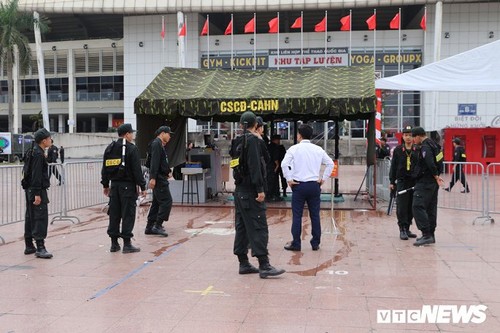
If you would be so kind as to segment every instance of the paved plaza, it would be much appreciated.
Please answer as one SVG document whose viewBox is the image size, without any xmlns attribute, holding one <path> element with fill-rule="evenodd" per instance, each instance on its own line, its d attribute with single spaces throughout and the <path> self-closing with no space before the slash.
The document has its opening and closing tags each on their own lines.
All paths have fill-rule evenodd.
<svg viewBox="0 0 500 333">
<path fill-rule="evenodd" d="M 232 253 L 234 234 L 234 208 L 231 202 L 220 199 L 217 204 L 200 206 L 174 206 L 170 222 L 165 224 L 170 237 L 164 238 L 143 234 L 148 206 L 138 207 L 134 244 L 141 247 L 141 253 L 127 254 L 109 252 L 109 239 L 106 234 L 107 217 L 99 206 L 71 212 L 82 220 L 78 225 L 59 220 L 50 226 L 47 247 L 55 256 L 50 260 L 37 259 L 32 255 L 24 256 L 23 223 L 0 226 L 0 234 L 7 243 L 0 246 L 0 332 L 204 332 L 319 332 L 500 332 L 500 232 L 495 224 L 472 223 L 477 213 L 439 209 L 435 246 L 415 248 L 410 241 L 400 241 L 395 216 L 388 216 L 383 212 L 360 209 L 335 211 L 334 216 L 340 235 L 332 232 L 330 209 L 322 210 L 323 237 L 320 250 L 313 252 L 309 246 L 310 220 L 305 215 L 302 252 L 288 252 L 282 248 L 290 239 L 291 211 L 286 203 L 268 209 L 270 259 L 273 265 L 286 269 L 287 273 L 277 278 L 260 279 L 258 275 L 239 275 L 237 259 Z M 393 314 L 391 323 L 376 322 L 378 313 L 384 318 L 398 310 L 421 310 L 426 306 L 444 306 L 455 306 L 469 312 L 480 304 L 488 308 L 471 317 L 483 322 L 454 321 L 445 312 L 441 318 L 445 323 L 435 323 L 428 319 L 421 323 L 394 323 L 399 318 Z M 353 181 L 353 189 L 360 183 Z"/>
</svg>

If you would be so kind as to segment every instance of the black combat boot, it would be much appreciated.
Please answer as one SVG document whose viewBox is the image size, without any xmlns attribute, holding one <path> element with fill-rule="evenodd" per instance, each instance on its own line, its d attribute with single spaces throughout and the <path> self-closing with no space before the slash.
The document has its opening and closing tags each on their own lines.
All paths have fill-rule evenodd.
<svg viewBox="0 0 500 333">
<path fill-rule="evenodd" d="M 151 230 L 151 234 L 158 235 L 166 237 L 168 236 L 168 234 L 165 230 L 161 224 L 156 223 L 152 228 Z"/>
<path fill-rule="evenodd" d="M 110 252 L 117 252 L 121 250 L 121 247 L 119 243 L 118 242 L 118 237 L 111 237 L 111 243 Z"/>
<path fill-rule="evenodd" d="M 260 278 L 266 278 L 270 276 L 277 276 L 282 274 L 285 273 L 285 269 L 278 269 L 270 265 L 269 261 L 268 256 L 260 256 L 258 257 L 259 263 L 259 274 Z"/>
<path fill-rule="evenodd" d="M 34 253 L 36 252 L 36 248 L 33 244 L 33 240 L 30 236 L 30 238 L 25 238 L 25 248 L 24 253 L 25 255 L 29 255 Z"/>
<path fill-rule="evenodd" d="M 423 236 L 419 238 L 417 238 L 416 242 L 412 245 L 417 246 L 421 246 L 425 245 L 434 244 L 435 242 L 435 240 L 431 233 L 423 233 Z"/>
<path fill-rule="evenodd" d="M 406 229 L 406 233 L 409 238 L 416 238 L 417 236 L 417 235 L 411 232 L 408 226 Z"/>
<path fill-rule="evenodd" d="M 405 228 L 400 227 L 400 239 L 403 240 L 408 240 L 408 236 Z"/>
<path fill-rule="evenodd" d="M 259 273 L 259 269 L 258 269 L 251 264 L 250 263 L 247 255 L 238 255 L 239 263 L 239 274 L 248 274 Z"/>
<path fill-rule="evenodd" d="M 153 222 L 149 222 L 148 220 L 145 230 L 145 234 L 148 235 L 154 234 L 152 233 L 152 229 L 154 225 L 154 223 Z"/>
<path fill-rule="evenodd" d="M 140 248 L 136 247 L 131 244 L 131 239 L 129 238 L 124 238 L 123 241 L 124 241 L 124 245 L 123 248 L 122 253 L 129 253 L 140 252 Z"/>
<path fill-rule="evenodd" d="M 47 251 L 44 245 L 44 240 L 36 240 L 36 244 L 37 250 L 36 248 L 35 256 L 38 258 L 49 259 L 53 257 L 53 255 Z"/>
</svg>

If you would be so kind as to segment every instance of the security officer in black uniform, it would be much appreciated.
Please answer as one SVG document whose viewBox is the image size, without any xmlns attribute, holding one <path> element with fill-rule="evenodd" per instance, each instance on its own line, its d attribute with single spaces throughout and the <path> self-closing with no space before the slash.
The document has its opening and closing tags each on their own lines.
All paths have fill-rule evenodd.
<svg viewBox="0 0 500 333">
<path fill-rule="evenodd" d="M 34 133 L 35 144 L 33 150 L 29 163 L 31 163 L 31 176 L 28 176 L 29 180 L 29 187 L 25 190 L 26 200 L 25 231 L 24 235 L 26 247 L 24 253 L 26 255 L 35 253 L 35 257 L 48 259 L 54 256 L 46 250 L 44 241 L 47 236 L 48 224 L 48 199 L 47 190 L 50 186 L 49 171 L 49 166 L 45 154 L 45 149 L 49 148 L 52 143 L 50 134 L 45 128 L 41 128 Z M 33 239 L 35 240 L 36 249 L 33 244 Z"/>
<path fill-rule="evenodd" d="M 167 237 L 168 234 L 163 227 L 163 222 L 169 220 L 173 200 L 170 192 L 168 179 L 170 172 L 168 157 L 166 153 L 165 146 L 170 140 L 172 132 L 170 126 L 161 126 L 156 130 L 157 137 L 152 141 L 150 151 L 151 154 L 149 187 L 153 190 L 153 199 L 147 219 L 145 234 L 150 234 L 159 235 Z"/>
<path fill-rule="evenodd" d="M 437 218 L 438 193 L 439 187 L 443 183 L 443 179 L 440 177 L 442 165 L 443 155 L 438 145 L 426 136 L 425 130 L 421 127 L 416 127 L 412 129 L 412 134 L 415 144 L 420 145 L 419 160 L 414 172 L 415 173 L 416 183 L 414 188 L 413 207 L 413 214 L 418 228 L 422 233 L 422 237 L 418 238 L 414 244 L 416 246 L 431 244 L 435 243 L 435 233 Z"/>
<path fill-rule="evenodd" d="M 398 224 L 400 232 L 400 240 L 408 240 L 408 238 L 415 238 L 418 236 L 409 230 L 413 217 L 412 209 L 413 193 L 412 189 L 415 185 L 415 181 L 412 176 L 412 172 L 418 160 L 417 151 L 413 144 L 411 126 L 407 126 L 403 131 L 403 143 L 395 148 L 393 152 L 393 156 L 391 162 L 389 177 L 390 181 L 390 190 L 399 192 L 405 190 L 409 191 L 396 197 L 397 203 L 397 212 Z"/>
<path fill-rule="evenodd" d="M 102 171 L 102 178 L 101 183 L 104 189 L 103 194 L 110 197 L 109 208 L 109 224 L 107 232 L 111 240 L 111 245 L 110 252 L 118 252 L 121 248 L 117 238 L 123 238 L 124 244 L 122 252 L 127 253 L 139 252 L 140 248 L 133 246 L 131 242 L 136 214 L 137 187 L 139 185 L 142 197 L 146 195 L 146 183 L 141 170 L 140 158 L 138 148 L 132 142 L 134 138 L 134 131 L 131 125 L 127 123 L 119 126 L 117 131 L 120 139 L 109 145 L 105 152 Z M 115 160 L 120 168 L 111 168 L 112 171 L 108 171 L 110 166 L 116 165 Z M 120 221 L 122 222 L 121 231 L 120 230 Z M 108 154 L 111 158 L 106 158 Z"/>
<path fill-rule="evenodd" d="M 239 274 L 259 273 L 261 278 L 283 274 L 286 270 L 274 268 L 270 265 L 267 248 L 269 235 L 266 215 L 265 192 L 266 186 L 264 174 L 265 165 L 261 162 L 261 146 L 256 132 L 257 120 L 254 113 L 248 111 L 241 114 L 240 123 L 244 126 L 245 133 L 234 142 L 236 148 L 232 147 L 233 154 L 231 164 L 236 185 L 234 194 L 235 204 L 235 237 L 233 253 L 238 256 L 239 264 Z M 247 253 L 250 246 L 253 255 L 259 259 L 259 270 L 250 264 Z"/>
<path fill-rule="evenodd" d="M 448 187 L 443 190 L 450 192 L 456 182 L 457 182 L 459 179 L 465 189 L 460 192 L 462 193 L 469 193 L 470 191 L 469 187 L 466 181 L 464 169 L 464 164 L 455 164 L 453 173 L 452 174 L 451 181 Z M 465 150 L 463 146 L 461 146 L 461 139 L 457 137 L 453 139 L 454 153 L 453 158 L 453 162 L 466 162 L 466 155 Z"/>
</svg>

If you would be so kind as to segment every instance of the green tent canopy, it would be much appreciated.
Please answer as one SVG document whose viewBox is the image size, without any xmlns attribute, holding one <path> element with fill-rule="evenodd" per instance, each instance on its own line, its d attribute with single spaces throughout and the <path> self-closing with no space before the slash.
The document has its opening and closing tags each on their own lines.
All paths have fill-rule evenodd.
<svg viewBox="0 0 500 333">
<path fill-rule="evenodd" d="M 374 66 L 315 68 L 286 70 L 240 70 L 173 68 L 166 67 L 134 101 L 135 114 L 160 116 L 171 119 L 181 116 L 199 119 L 210 119 L 214 121 L 237 121 L 243 111 L 253 111 L 267 119 L 310 120 L 314 119 L 333 120 L 345 120 L 368 119 L 375 110 Z"/>
</svg>

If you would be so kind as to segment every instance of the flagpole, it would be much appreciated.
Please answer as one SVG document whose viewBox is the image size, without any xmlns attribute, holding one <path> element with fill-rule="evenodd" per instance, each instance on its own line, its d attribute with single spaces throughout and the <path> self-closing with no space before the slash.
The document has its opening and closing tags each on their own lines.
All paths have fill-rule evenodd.
<svg viewBox="0 0 500 333">
<path fill-rule="evenodd" d="M 162 15 L 162 30 L 163 34 L 162 39 L 162 45 L 161 60 L 161 64 L 163 67 L 165 62 L 164 59 L 165 41 L 165 24 L 164 15 Z"/>
<path fill-rule="evenodd" d="M 254 28 L 253 26 L 254 42 L 253 46 L 254 58 L 253 69 L 255 70 L 257 69 L 256 56 L 256 43 L 257 45 L 256 36 L 256 14 L 254 11 Z"/>
<path fill-rule="evenodd" d="M 300 39 L 301 47 L 301 70 L 303 67 L 303 11 L 301 11 L 301 41 Z"/>
<path fill-rule="evenodd" d="M 280 63 L 280 53 L 279 36 L 279 12 L 277 12 L 277 21 L 278 19 L 277 25 L 278 23 L 277 32 L 277 61 L 278 59 L 277 69 L 279 69 Z"/>
<path fill-rule="evenodd" d="M 374 39 L 373 54 L 374 68 L 374 72 L 376 69 L 376 60 L 377 62 L 376 53 L 376 9 L 374 9 L 375 26 L 373 30 L 374 30 Z"/>
<path fill-rule="evenodd" d="M 351 66 L 351 58 L 352 40 L 352 10 L 350 10 L 349 19 L 349 25 L 350 23 L 349 30 L 349 44 L 348 61 L 348 65 Z"/>
<path fill-rule="evenodd" d="M 210 26 L 209 19 L 209 14 L 207 14 L 207 59 L 208 63 L 207 68 L 210 69 L 210 35 L 209 24 Z"/>
<path fill-rule="evenodd" d="M 231 63 L 231 70 L 235 69 L 234 68 L 233 53 L 233 28 L 234 24 L 233 19 L 233 14 L 231 14 L 231 59 L 230 57 Z"/>
<path fill-rule="evenodd" d="M 422 52 L 425 56 L 426 54 L 426 29 L 422 29 L 424 30 L 424 46 L 422 51 L 424 52 Z M 426 5 L 424 8 L 424 16 L 426 20 L 427 9 Z M 423 67 L 424 63 L 422 60 L 422 65 Z M 423 56 L 422 59 L 423 61 Z"/>
<path fill-rule="evenodd" d="M 398 74 L 401 74 L 401 20 L 401 8 L 399 8 L 398 15 L 399 22 L 398 23 L 398 63 Z"/>
<path fill-rule="evenodd" d="M 186 33 L 185 37 L 184 35 L 185 48 L 185 52 L 184 56 L 185 58 L 188 50 L 188 46 L 187 29 L 187 15 L 184 15 L 184 25 Z"/>
<path fill-rule="evenodd" d="M 325 27 L 324 44 L 324 62 L 326 68 L 327 66 L 327 30 L 328 32 L 327 25 L 327 10 L 325 10 Z"/>
</svg>

